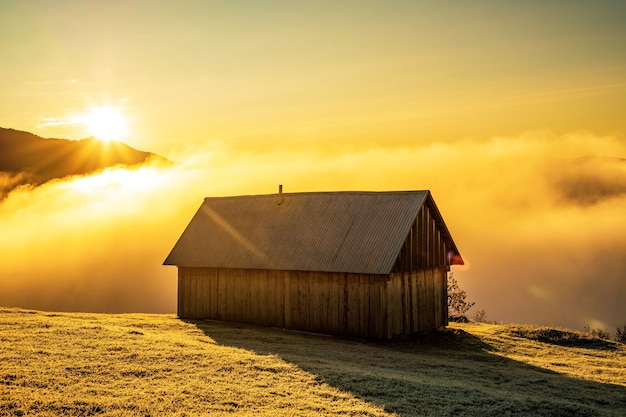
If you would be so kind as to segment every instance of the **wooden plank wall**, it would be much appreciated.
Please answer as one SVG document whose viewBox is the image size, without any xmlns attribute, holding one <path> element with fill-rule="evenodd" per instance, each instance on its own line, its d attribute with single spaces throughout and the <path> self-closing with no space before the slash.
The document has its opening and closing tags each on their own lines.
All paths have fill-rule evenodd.
<svg viewBox="0 0 626 417">
<path fill-rule="evenodd" d="M 385 337 L 388 338 L 399 335 L 406 335 L 438 328 L 447 324 L 447 272 L 445 268 L 433 268 L 425 270 L 395 273 L 390 276 L 388 286 L 389 290 L 387 294 L 388 298 L 389 332 Z"/>
<path fill-rule="evenodd" d="M 392 271 L 397 272 L 414 271 L 444 266 L 448 266 L 448 261 L 445 243 L 437 226 L 434 218 L 431 214 L 427 205 L 423 205 L 418 214 L 411 228 Z"/>
<path fill-rule="evenodd" d="M 331 334 L 375 338 L 386 338 L 389 333 L 387 311 L 389 299 L 387 294 L 389 277 L 384 275 L 260 270 L 250 270 L 207 268 L 189 268 L 179 267 L 178 308 L 178 317 L 193 319 L 210 319 L 237 322 Z"/>
<path fill-rule="evenodd" d="M 178 314 L 181 318 L 200 319 L 211 319 L 309 331 L 321 333 L 382 339 L 434 329 L 447 324 L 446 269 L 441 268 L 382 275 L 286 271 L 250 270 L 207 268 L 179 268 Z"/>
</svg>

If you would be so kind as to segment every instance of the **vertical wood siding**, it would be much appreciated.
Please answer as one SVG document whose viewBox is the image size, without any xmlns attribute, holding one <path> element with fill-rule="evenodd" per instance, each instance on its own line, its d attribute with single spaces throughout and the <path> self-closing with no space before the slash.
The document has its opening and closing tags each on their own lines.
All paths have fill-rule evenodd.
<svg viewBox="0 0 626 417">
<path fill-rule="evenodd" d="M 330 334 L 383 339 L 429 330 L 447 324 L 446 269 L 442 268 L 396 273 L 386 275 L 285 271 L 178 267 L 178 314 L 180 318 L 199 319 L 211 319 L 309 331 Z"/>
<path fill-rule="evenodd" d="M 386 337 L 412 334 L 438 328 L 447 325 L 447 272 L 445 268 L 433 268 L 426 270 L 414 271 L 391 274 L 388 285 L 390 289 L 387 293 L 389 308 L 389 332 Z"/>
<path fill-rule="evenodd" d="M 445 242 L 440 230 L 437 226 L 435 219 L 427 205 L 423 205 L 410 229 L 409 233 L 394 265 L 393 272 L 403 272 L 414 271 L 439 267 L 449 267 Z"/>
</svg>

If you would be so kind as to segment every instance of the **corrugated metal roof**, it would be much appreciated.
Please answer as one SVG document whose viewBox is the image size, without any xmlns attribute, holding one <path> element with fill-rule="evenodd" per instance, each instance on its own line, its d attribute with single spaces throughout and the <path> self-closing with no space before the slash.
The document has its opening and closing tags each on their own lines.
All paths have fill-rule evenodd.
<svg viewBox="0 0 626 417">
<path fill-rule="evenodd" d="M 206 198 L 163 264 L 192 267 L 211 267 L 364 273 L 377 274 L 389 274 L 420 208 L 430 196 L 429 191 L 402 191 L 398 192 L 337 192 L 287 193 L 264 195 Z"/>
</svg>

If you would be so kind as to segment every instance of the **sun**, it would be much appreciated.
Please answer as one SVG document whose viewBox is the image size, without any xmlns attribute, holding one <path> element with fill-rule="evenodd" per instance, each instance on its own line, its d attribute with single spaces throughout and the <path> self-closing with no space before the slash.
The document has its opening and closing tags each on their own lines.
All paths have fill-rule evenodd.
<svg viewBox="0 0 626 417">
<path fill-rule="evenodd" d="M 105 141 L 118 140 L 126 136 L 127 132 L 127 121 L 121 109 L 117 107 L 107 106 L 101 106 L 97 107 L 91 107 L 86 109 L 86 113 L 81 119 L 90 135 Z"/>
</svg>

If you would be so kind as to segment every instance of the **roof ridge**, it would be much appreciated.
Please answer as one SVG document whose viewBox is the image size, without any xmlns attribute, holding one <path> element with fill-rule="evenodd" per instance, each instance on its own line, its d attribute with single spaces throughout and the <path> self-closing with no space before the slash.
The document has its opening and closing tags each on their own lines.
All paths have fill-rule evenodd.
<svg viewBox="0 0 626 417">
<path fill-rule="evenodd" d="M 430 190 L 404 190 L 382 191 L 368 191 L 359 190 L 355 191 L 315 191 L 293 192 L 272 193 L 266 194 L 253 194 L 243 195 L 221 196 L 216 196 L 206 197 L 203 199 L 237 199 L 255 197 L 274 197 L 278 195 L 288 196 L 307 195 L 371 195 L 394 194 L 407 194 L 426 193 L 430 193 Z"/>
</svg>

